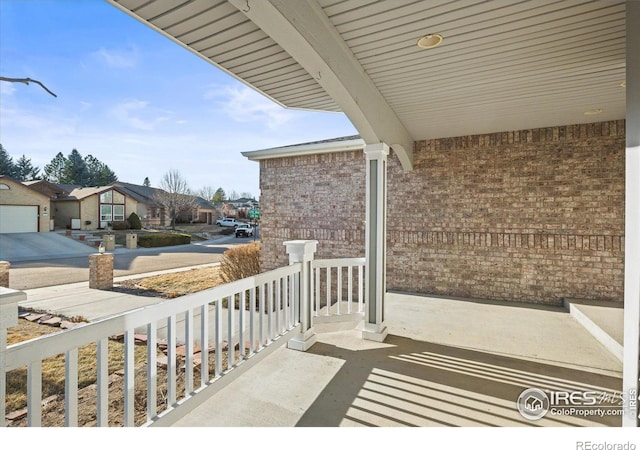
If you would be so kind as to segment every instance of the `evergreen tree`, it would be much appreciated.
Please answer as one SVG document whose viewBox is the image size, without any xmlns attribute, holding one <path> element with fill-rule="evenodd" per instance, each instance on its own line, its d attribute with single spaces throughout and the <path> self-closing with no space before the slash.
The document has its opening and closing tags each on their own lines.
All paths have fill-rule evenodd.
<svg viewBox="0 0 640 450">
<path fill-rule="evenodd" d="M 15 176 L 15 166 L 12 157 L 7 153 L 1 143 L 0 145 L 0 174 L 5 175 L 11 176 L 11 177 Z"/>
<path fill-rule="evenodd" d="M 40 170 L 39 167 L 34 167 L 29 159 L 23 154 L 17 161 L 15 164 L 15 178 L 21 181 L 30 181 L 38 179 L 38 175 Z"/>
<path fill-rule="evenodd" d="M 148 177 L 145 177 L 144 181 L 143 182 L 143 186 L 147 187 L 151 187 L 151 185 L 150 181 Z"/>
<path fill-rule="evenodd" d="M 89 186 L 91 181 L 89 171 L 85 162 L 80 153 L 75 148 L 68 156 L 64 172 L 64 183 L 81 185 L 82 186 Z"/>
<path fill-rule="evenodd" d="M 215 193 L 212 198 L 211 201 L 215 203 L 221 203 L 225 201 L 226 201 L 226 195 L 224 190 L 220 187 L 215 192 Z"/>
<path fill-rule="evenodd" d="M 53 159 L 49 164 L 45 165 L 43 169 L 44 175 L 44 179 L 53 183 L 67 183 L 65 175 L 65 169 L 67 165 L 67 158 L 60 151 Z"/>
<path fill-rule="evenodd" d="M 117 181 L 117 177 L 113 171 L 105 164 L 93 156 L 89 155 L 84 158 L 84 161 L 89 175 L 88 186 L 104 186 Z"/>
</svg>

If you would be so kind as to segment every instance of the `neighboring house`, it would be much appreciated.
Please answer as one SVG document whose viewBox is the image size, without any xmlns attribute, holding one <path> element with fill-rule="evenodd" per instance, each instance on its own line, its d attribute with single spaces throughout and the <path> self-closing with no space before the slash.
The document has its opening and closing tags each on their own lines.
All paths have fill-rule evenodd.
<svg viewBox="0 0 640 450">
<path fill-rule="evenodd" d="M 209 225 L 214 224 L 217 217 L 216 207 L 212 203 L 201 197 L 196 197 L 197 206 L 190 221 Z"/>
<path fill-rule="evenodd" d="M 117 181 L 111 184 L 137 200 L 137 206 L 136 213 L 139 216 L 144 227 L 149 228 L 166 226 L 170 223 L 170 219 L 163 206 L 157 200 L 157 194 L 161 189 L 148 186 L 139 185 Z"/>
<path fill-rule="evenodd" d="M 51 201 L 49 196 L 44 194 L 17 180 L 5 175 L 0 175 L 0 233 L 43 232 L 47 232 L 51 230 Z"/>
<path fill-rule="evenodd" d="M 124 221 L 133 212 L 137 210 L 137 200 L 120 188 L 112 186 L 100 186 L 96 187 L 77 187 L 67 194 L 57 198 L 55 202 L 55 227 L 60 228 L 67 228 L 85 230 L 93 230 L 107 228 L 111 222 Z"/>
<path fill-rule="evenodd" d="M 248 217 L 250 210 L 254 208 L 258 208 L 258 203 L 255 199 L 243 198 L 233 200 L 229 200 L 227 203 L 235 209 L 235 217 L 242 218 L 244 219 Z"/>
</svg>

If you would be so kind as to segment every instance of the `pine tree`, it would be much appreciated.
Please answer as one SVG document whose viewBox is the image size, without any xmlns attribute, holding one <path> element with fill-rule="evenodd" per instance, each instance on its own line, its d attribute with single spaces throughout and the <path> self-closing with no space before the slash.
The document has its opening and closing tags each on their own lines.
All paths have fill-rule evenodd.
<svg viewBox="0 0 640 450">
<path fill-rule="evenodd" d="M 87 186 L 104 186 L 117 181 L 117 177 L 115 174 L 107 165 L 91 155 L 87 155 L 84 159 L 85 164 L 87 168 L 89 177 Z"/>
<path fill-rule="evenodd" d="M 211 200 L 215 203 L 220 203 L 226 201 L 226 195 L 224 190 L 220 187 L 215 192 Z"/>
<path fill-rule="evenodd" d="M 29 159 L 23 154 L 17 161 L 15 164 L 15 178 L 21 181 L 30 181 L 38 179 L 38 175 L 40 170 L 39 167 L 34 167 Z"/>
<path fill-rule="evenodd" d="M 15 176 L 15 165 L 12 158 L 6 151 L 0 143 L 0 174 L 5 175 L 11 176 L 11 177 Z"/>
<path fill-rule="evenodd" d="M 145 177 L 144 181 L 143 182 L 143 186 L 148 187 L 152 186 L 151 185 L 150 181 L 148 177 Z"/>
<path fill-rule="evenodd" d="M 49 164 L 45 165 L 43 169 L 44 175 L 44 179 L 51 182 L 56 183 L 67 183 L 65 176 L 65 170 L 67 163 L 67 158 L 60 151 L 53 159 Z"/>
<path fill-rule="evenodd" d="M 90 175 L 85 162 L 79 152 L 74 148 L 68 157 L 64 172 L 64 183 L 73 184 L 84 186 L 90 186 Z"/>
</svg>

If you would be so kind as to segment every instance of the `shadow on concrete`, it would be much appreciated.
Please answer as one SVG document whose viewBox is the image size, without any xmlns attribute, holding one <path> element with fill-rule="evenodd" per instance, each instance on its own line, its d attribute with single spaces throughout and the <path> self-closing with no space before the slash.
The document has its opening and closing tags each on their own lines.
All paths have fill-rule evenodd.
<svg viewBox="0 0 640 450">
<path fill-rule="evenodd" d="M 437 344 L 389 334 L 386 341 L 379 348 L 351 350 L 318 341 L 307 353 L 343 359 L 342 366 L 298 421 L 297 427 L 382 426 L 591 426 L 621 426 L 621 416 L 581 417 L 577 415 L 547 415 L 542 419 L 534 421 L 523 418 L 517 410 L 516 401 L 524 389 L 536 387 L 546 391 L 570 391 L 585 390 L 602 392 L 603 409 L 618 410 L 622 383 L 620 378 L 469 349 Z"/>
</svg>

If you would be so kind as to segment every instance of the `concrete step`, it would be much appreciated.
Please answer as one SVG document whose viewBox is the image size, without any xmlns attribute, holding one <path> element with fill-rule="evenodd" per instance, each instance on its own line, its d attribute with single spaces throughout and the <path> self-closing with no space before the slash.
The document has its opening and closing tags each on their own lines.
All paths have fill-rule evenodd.
<svg viewBox="0 0 640 450">
<path fill-rule="evenodd" d="M 620 303 L 577 299 L 564 299 L 565 307 L 573 317 L 619 360 L 623 361 L 624 310 L 623 305 Z"/>
</svg>

